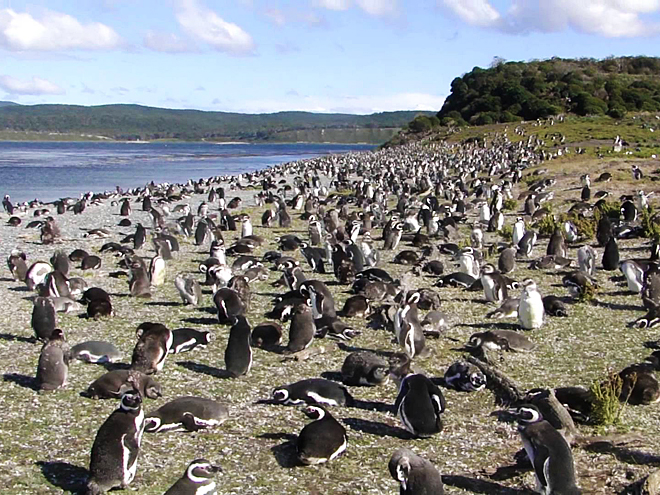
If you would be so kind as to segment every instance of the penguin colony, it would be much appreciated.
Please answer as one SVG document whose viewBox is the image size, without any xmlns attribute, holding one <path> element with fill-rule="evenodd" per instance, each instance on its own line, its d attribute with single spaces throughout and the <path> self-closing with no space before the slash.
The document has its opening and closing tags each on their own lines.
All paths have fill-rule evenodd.
<svg viewBox="0 0 660 495">
<path fill-rule="evenodd" d="M 557 368 L 569 369 L 562 361 L 579 346 L 596 346 L 613 331 L 636 333 L 637 349 L 621 349 L 613 375 L 622 379 L 621 399 L 640 408 L 658 408 L 660 355 L 643 350 L 642 343 L 658 337 L 654 328 L 660 321 L 660 273 L 657 241 L 647 246 L 639 219 L 648 208 L 650 195 L 640 189 L 645 178 L 638 166 L 631 171 L 637 189 L 626 191 L 616 212 L 590 194 L 590 178 L 569 177 L 564 201 L 552 197 L 559 189 L 546 155 L 535 152 L 533 137 L 515 144 L 501 136 L 488 146 L 409 145 L 398 149 L 319 158 L 234 177 L 219 177 L 62 199 L 52 204 L 15 205 L 5 197 L 6 233 L 22 229 L 37 243 L 8 251 L 5 287 L 31 296 L 23 331 L 5 335 L 12 346 L 42 345 L 34 351 L 32 382 L 6 372 L 4 387 L 14 386 L 12 401 L 37 401 L 59 407 L 93 410 L 84 424 L 75 424 L 79 453 L 67 461 L 90 469 L 73 489 L 93 494 L 128 487 L 171 493 L 263 493 L 247 474 L 246 456 L 234 455 L 233 441 L 246 443 L 250 454 L 271 471 L 306 465 L 302 485 L 268 486 L 268 492 L 358 493 L 376 490 L 406 494 L 442 494 L 448 485 L 483 492 L 483 483 L 547 493 L 609 493 L 599 479 L 616 461 L 604 461 L 573 443 L 580 434 L 589 434 L 594 399 L 588 387 L 611 370 L 564 372 L 564 381 L 544 382 L 534 364 L 539 352 L 553 353 Z M 593 307 L 581 300 L 606 285 L 626 294 L 638 315 L 626 321 L 614 321 L 587 342 L 576 341 L 571 331 Z M 538 387 L 507 401 L 494 417 L 488 389 L 502 402 L 494 382 L 510 372 L 521 389 Z M 587 237 L 568 219 L 555 213 L 553 229 L 540 231 L 552 208 L 575 211 L 579 218 L 596 218 L 595 240 Z M 106 206 L 114 212 L 102 225 L 86 225 L 83 234 L 72 238 L 69 223 Z M 496 443 L 499 457 L 488 460 L 463 438 L 465 421 L 481 435 L 476 445 Z M 465 471 L 466 460 L 442 458 L 438 446 L 457 444 L 459 454 L 484 459 L 480 469 Z M 515 464 L 520 471 L 514 478 L 481 480 L 487 469 Z M 367 458 L 363 444 L 375 445 L 384 437 L 389 450 Z M 176 435 L 183 435 L 188 459 L 179 459 Z M 364 472 L 341 471 L 348 464 L 364 466 Z M 474 413 L 491 419 L 480 426 L 473 421 Z M 58 479 L 43 467 L 44 478 L 55 485 Z M 44 462 L 65 457 L 55 450 Z M 244 424 L 261 424 L 259 431 L 248 431 Z M 504 210 L 505 201 L 514 199 L 518 206 Z M 503 226 L 511 226 L 512 237 L 501 234 Z M 639 479 L 648 472 L 636 467 Z"/>
</svg>

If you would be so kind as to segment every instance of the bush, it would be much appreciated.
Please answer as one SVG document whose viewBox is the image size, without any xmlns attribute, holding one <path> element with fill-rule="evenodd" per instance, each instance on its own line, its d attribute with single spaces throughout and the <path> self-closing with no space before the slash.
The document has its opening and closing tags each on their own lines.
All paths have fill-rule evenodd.
<svg viewBox="0 0 660 495">
<path fill-rule="evenodd" d="M 659 237 L 660 237 L 660 218 L 656 215 L 652 206 L 649 206 L 648 208 L 641 211 L 641 220 L 642 234 L 644 237 L 653 239 Z"/>
<path fill-rule="evenodd" d="M 607 379 L 602 382 L 594 382 L 590 389 L 594 398 L 592 406 L 592 414 L 591 418 L 594 424 L 601 426 L 612 426 L 621 424 L 621 417 L 625 403 L 621 403 L 619 398 L 622 390 L 623 382 L 620 376 L 614 372 L 610 372 Z"/>
<path fill-rule="evenodd" d="M 511 225 L 503 225 L 502 229 L 499 232 L 503 239 L 507 242 L 511 242 L 513 237 L 513 226 Z"/>
<path fill-rule="evenodd" d="M 518 204 L 517 200 L 513 199 L 508 199 L 503 201 L 503 204 L 502 209 L 505 211 L 514 211 L 518 208 Z"/>
</svg>

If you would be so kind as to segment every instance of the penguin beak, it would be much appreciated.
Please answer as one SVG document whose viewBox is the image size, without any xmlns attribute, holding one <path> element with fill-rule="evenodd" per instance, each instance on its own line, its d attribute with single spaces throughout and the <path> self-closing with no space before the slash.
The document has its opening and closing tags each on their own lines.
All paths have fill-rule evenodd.
<svg viewBox="0 0 660 495">
<path fill-rule="evenodd" d="M 209 467 L 209 472 L 214 473 L 218 472 L 222 473 L 224 472 L 221 466 L 219 465 L 212 465 L 210 466 Z"/>
</svg>

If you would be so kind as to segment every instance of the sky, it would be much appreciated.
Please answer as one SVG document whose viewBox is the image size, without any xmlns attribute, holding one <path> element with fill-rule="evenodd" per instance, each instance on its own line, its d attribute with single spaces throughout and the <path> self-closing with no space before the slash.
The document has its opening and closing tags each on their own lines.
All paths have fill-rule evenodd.
<svg viewBox="0 0 660 495">
<path fill-rule="evenodd" d="M 453 79 L 477 67 L 488 67 L 496 57 L 518 61 L 559 57 L 571 58 L 634 55 L 660 56 L 660 0 L 33 0 L 0 0 L 0 99 L 26 104 L 55 103 L 85 105 L 124 103 L 170 108 L 251 113 L 266 113 L 290 110 L 362 114 L 398 110 L 440 110 Z"/>
</svg>

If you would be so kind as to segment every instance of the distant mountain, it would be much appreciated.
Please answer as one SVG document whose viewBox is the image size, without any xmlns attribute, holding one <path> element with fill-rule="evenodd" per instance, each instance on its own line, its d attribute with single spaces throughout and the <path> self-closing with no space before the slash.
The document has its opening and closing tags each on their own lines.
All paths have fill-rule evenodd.
<svg viewBox="0 0 660 495">
<path fill-rule="evenodd" d="M 11 101 L 0 101 L 0 107 L 13 106 L 20 106 L 19 104 Z"/>
<path fill-rule="evenodd" d="M 487 69 L 476 67 L 468 73 L 453 80 L 451 84 L 451 92 L 437 116 L 439 122 L 433 120 L 429 125 L 423 117 L 414 123 L 423 130 L 434 124 L 477 125 L 525 120 L 532 120 L 562 113 L 573 113 L 579 115 L 608 115 L 615 118 L 621 118 L 628 112 L 660 112 L 660 58 L 640 56 L 636 57 L 611 57 L 603 60 L 553 58 L 548 60 L 525 62 L 501 62 Z"/>
<path fill-rule="evenodd" d="M 248 114 L 191 110 L 176 110 L 124 104 L 96 106 L 52 105 L 10 105 L 0 105 L 0 129 L 15 132 L 78 134 L 100 136 L 117 140 L 145 140 L 168 139 L 222 141 L 273 142 L 289 141 L 298 137 L 315 141 L 356 142 L 362 141 L 378 143 L 386 141 L 418 114 L 432 114 L 428 112 L 403 111 L 378 113 L 370 115 L 326 114 L 303 112 L 281 112 L 269 114 Z"/>
</svg>

